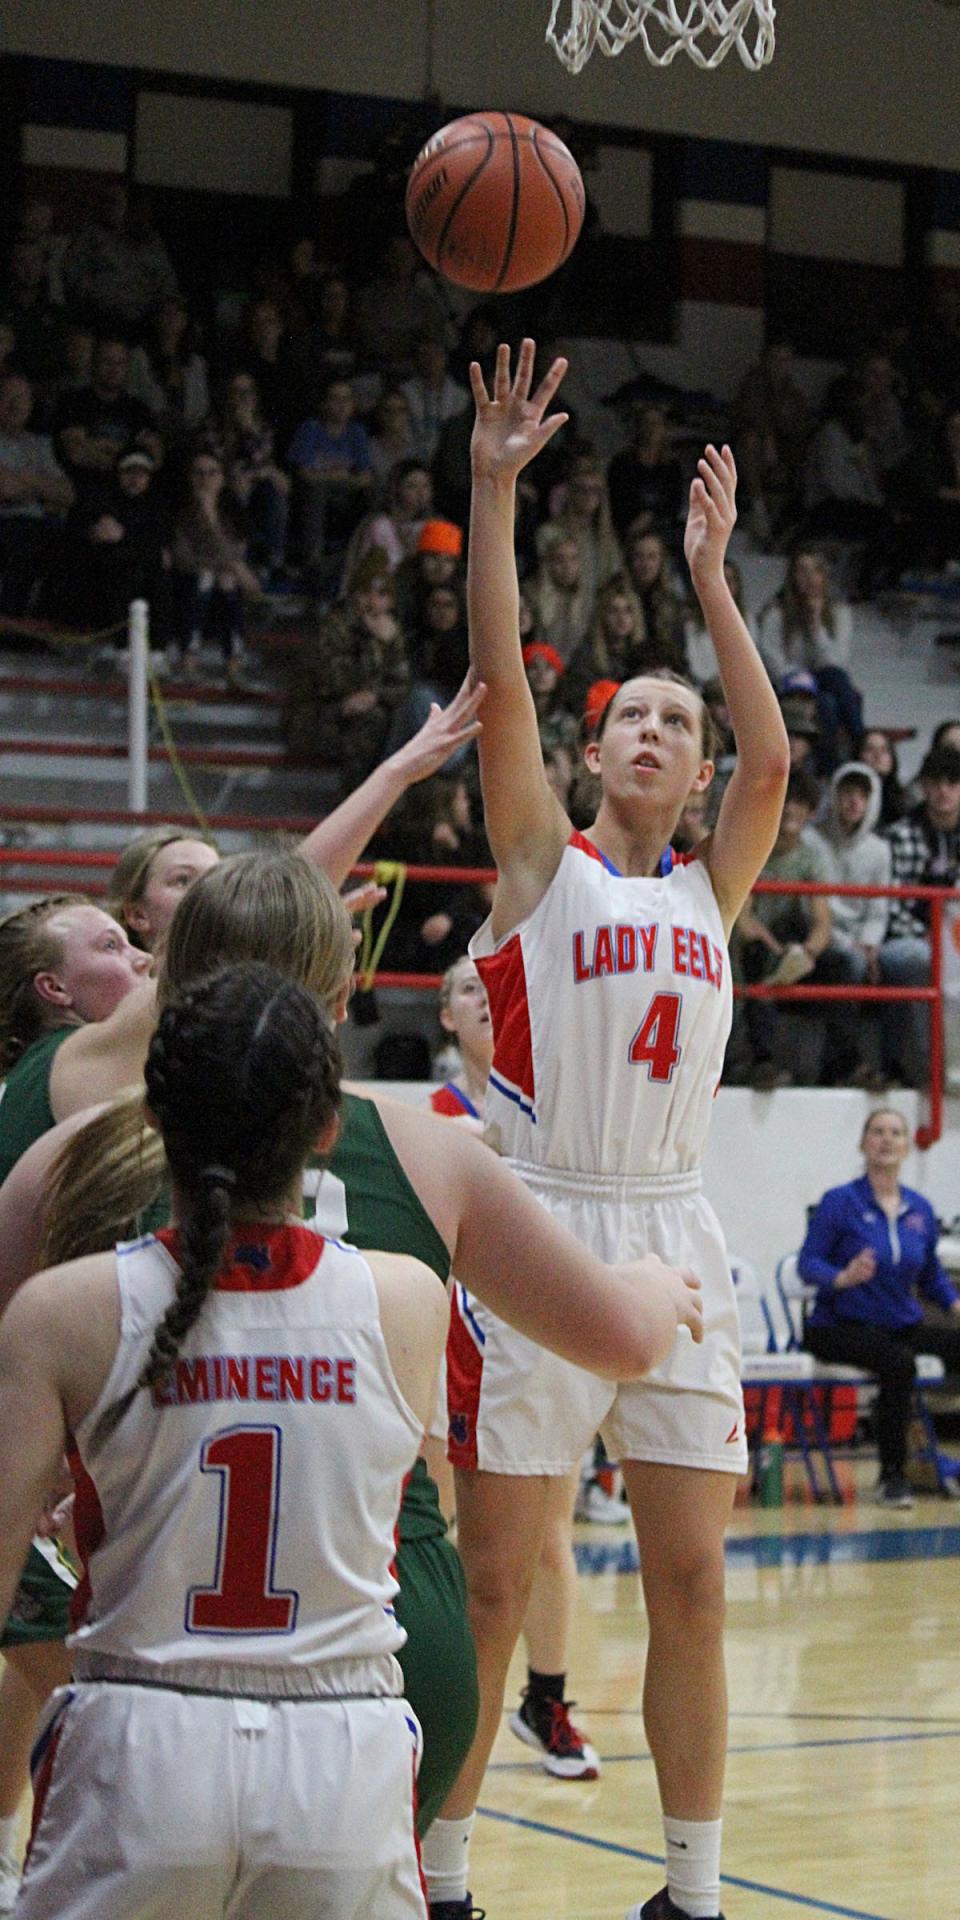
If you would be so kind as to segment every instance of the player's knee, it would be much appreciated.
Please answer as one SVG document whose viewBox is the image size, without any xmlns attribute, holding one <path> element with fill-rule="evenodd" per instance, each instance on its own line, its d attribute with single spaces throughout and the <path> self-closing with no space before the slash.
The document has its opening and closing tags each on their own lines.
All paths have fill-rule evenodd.
<svg viewBox="0 0 960 1920">
<path fill-rule="evenodd" d="M 645 1573 L 645 1594 L 650 1622 L 672 1633 L 722 1633 L 726 1611 L 724 1562 L 722 1548 L 718 1551 L 693 1546 L 688 1550 L 680 1549 L 658 1561 L 655 1571 Z"/>
</svg>

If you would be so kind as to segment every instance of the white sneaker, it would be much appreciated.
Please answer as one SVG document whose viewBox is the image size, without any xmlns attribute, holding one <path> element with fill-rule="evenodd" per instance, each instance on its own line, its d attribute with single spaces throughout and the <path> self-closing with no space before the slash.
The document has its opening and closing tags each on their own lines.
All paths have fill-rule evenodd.
<svg viewBox="0 0 960 1920">
<path fill-rule="evenodd" d="M 630 1517 L 628 1505 L 617 1496 L 608 1493 L 598 1483 L 594 1482 L 580 1488 L 574 1510 L 574 1518 L 582 1522 L 611 1525 L 626 1525 Z"/>
<path fill-rule="evenodd" d="M 12 1915 L 18 1896 L 21 1879 L 20 1870 L 14 1858 L 4 1851 L 0 1851 L 0 1916 Z"/>
</svg>

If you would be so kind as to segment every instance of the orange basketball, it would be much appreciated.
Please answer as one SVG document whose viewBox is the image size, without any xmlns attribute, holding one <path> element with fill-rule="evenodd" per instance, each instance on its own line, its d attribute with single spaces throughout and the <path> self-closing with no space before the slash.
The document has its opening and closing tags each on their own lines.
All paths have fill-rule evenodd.
<svg viewBox="0 0 960 1920">
<path fill-rule="evenodd" d="M 539 123 L 519 114 L 491 111 L 470 114 L 445 126 L 426 143 L 413 164 L 406 193 L 406 215 L 412 237 L 429 264 L 460 286 L 482 293 L 515 292 L 544 280 L 567 259 L 579 235 L 584 215 L 584 188 L 578 165 L 564 143 Z"/>
</svg>

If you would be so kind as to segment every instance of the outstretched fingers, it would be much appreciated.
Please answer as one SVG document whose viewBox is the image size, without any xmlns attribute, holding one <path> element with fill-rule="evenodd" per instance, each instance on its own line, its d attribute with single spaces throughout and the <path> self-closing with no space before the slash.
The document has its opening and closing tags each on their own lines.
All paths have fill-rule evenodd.
<svg viewBox="0 0 960 1920">
<path fill-rule="evenodd" d="M 496 356 L 493 387 L 493 400 L 504 406 L 510 398 L 511 391 L 510 368 L 510 350 L 508 344 L 502 343 L 498 347 Z"/>
<path fill-rule="evenodd" d="M 472 361 L 469 366 L 469 376 L 473 399 L 478 410 L 489 404 L 490 397 L 487 391 L 485 381 L 480 366 L 476 361 Z"/>
</svg>

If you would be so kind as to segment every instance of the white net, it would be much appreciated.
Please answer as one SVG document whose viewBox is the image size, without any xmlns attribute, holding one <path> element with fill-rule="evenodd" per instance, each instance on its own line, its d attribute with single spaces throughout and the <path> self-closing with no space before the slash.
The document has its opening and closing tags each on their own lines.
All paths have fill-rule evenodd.
<svg viewBox="0 0 960 1920">
<path fill-rule="evenodd" d="M 774 53 L 774 0 L 554 0 L 546 37 L 567 69 L 576 75 L 584 66 L 597 45 L 606 56 L 618 55 L 629 42 L 639 37 L 649 60 L 659 66 L 669 65 L 681 50 L 702 68 L 716 68 L 734 44 L 744 65 L 754 72 L 769 63 Z M 560 21 L 569 15 L 565 28 Z"/>
</svg>

